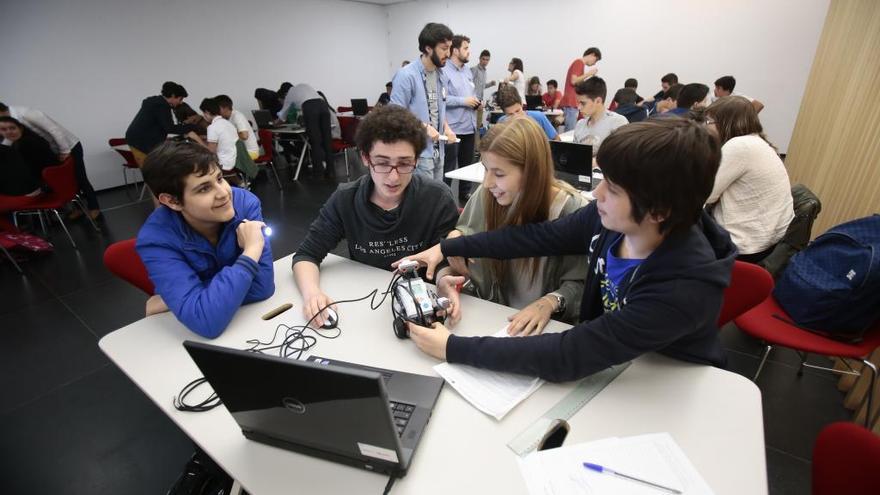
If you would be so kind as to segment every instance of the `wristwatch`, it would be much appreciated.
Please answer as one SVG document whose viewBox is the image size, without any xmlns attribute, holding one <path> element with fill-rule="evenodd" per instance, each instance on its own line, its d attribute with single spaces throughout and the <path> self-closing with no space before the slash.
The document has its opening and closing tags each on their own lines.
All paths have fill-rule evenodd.
<svg viewBox="0 0 880 495">
<path fill-rule="evenodd" d="M 553 314 L 557 314 L 565 312 L 566 307 L 566 300 L 564 296 L 556 292 L 551 292 L 546 295 L 550 297 L 557 301 L 557 306 L 553 313 Z"/>
</svg>

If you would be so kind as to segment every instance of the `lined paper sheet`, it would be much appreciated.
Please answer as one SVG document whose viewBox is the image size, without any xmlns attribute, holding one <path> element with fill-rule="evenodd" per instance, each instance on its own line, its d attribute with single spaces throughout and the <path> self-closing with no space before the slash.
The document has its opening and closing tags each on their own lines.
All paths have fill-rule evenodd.
<svg viewBox="0 0 880 495">
<path fill-rule="evenodd" d="M 583 462 L 598 464 L 619 472 L 679 490 L 685 495 L 713 495 L 713 491 L 696 470 L 690 461 L 668 432 L 623 438 L 612 438 L 533 453 L 518 459 L 521 471 L 530 495 L 560 495 L 565 494 L 588 495 L 656 495 L 663 492 L 654 488 L 606 474 L 590 471 L 583 467 Z"/>
<path fill-rule="evenodd" d="M 497 420 L 501 420 L 506 414 L 540 387 L 545 382 L 539 378 L 509 373 L 498 372 L 457 364 L 442 363 L 434 367 L 436 372 L 463 397 L 479 410 L 493 417 Z M 505 328 L 493 335 L 493 337 L 509 337 Z"/>
</svg>

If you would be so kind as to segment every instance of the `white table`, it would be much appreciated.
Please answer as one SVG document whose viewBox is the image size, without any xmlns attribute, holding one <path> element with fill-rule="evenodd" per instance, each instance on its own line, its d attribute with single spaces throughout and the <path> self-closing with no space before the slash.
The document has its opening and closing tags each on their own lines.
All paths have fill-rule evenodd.
<svg viewBox="0 0 880 495">
<path fill-rule="evenodd" d="M 297 181 L 299 176 L 306 152 L 311 148 L 307 137 L 305 128 L 300 126 L 296 126 L 289 124 L 284 124 L 284 125 L 274 128 L 267 129 L 273 133 L 273 136 L 276 140 L 282 136 L 286 137 L 292 140 L 298 138 L 303 144 L 302 150 L 299 157 L 293 181 Z"/>
<path fill-rule="evenodd" d="M 444 177 L 455 180 L 462 180 L 477 183 L 482 183 L 485 175 L 485 168 L 480 161 L 475 163 L 446 173 L 445 172 Z M 594 198 L 591 192 L 587 191 L 580 191 L 582 196 L 584 196 L 588 201 L 592 201 Z"/>
<path fill-rule="evenodd" d="M 757 386 L 741 376 L 715 368 L 678 362 L 654 354 L 639 359 L 569 421 L 572 427 L 566 445 L 608 437 L 668 431 L 718 495 L 767 493 L 761 397 Z M 187 382 L 201 375 L 181 345 L 183 339 L 205 341 L 185 329 L 170 313 L 148 317 L 105 336 L 98 345 L 176 424 L 252 494 L 299 493 L 381 493 L 388 477 L 246 440 L 224 406 L 206 413 L 185 413 L 174 410 L 171 400 Z M 442 392 L 407 476 L 393 485 L 392 494 L 526 493 L 514 455 L 505 444 L 564 396 L 574 384 L 546 384 L 499 422 L 476 410 L 447 385 Z M 364 301 L 339 307 L 341 337 L 335 340 L 319 340 L 313 354 L 376 366 L 432 375 L 436 361 L 418 351 L 412 342 L 394 337 L 388 302 L 375 312 Z M 215 344 L 237 348 L 245 348 L 245 340 L 257 337 L 267 340 L 278 323 L 301 324 L 301 299 L 293 283 L 289 256 L 275 262 L 276 294 L 269 300 L 243 307 Z M 390 273 L 330 255 L 322 265 L 322 287 L 337 300 L 359 297 L 373 288 L 385 289 Z M 462 302 L 464 318 L 455 330 L 460 335 L 492 334 L 503 326 L 512 309 L 464 295 Z M 295 308 L 268 322 L 259 316 L 285 302 L 292 302 Z M 561 331 L 566 325 L 552 321 L 547 331 Z"/>
</svg>

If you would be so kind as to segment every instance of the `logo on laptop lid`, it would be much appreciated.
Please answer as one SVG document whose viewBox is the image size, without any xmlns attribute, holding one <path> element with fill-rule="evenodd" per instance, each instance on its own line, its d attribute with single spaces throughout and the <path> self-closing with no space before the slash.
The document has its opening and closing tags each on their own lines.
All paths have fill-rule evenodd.
<svg viewBox="0 0 880 495">
<path fill-rule="evenodd" d="M 284 397 L 282 400 L 282 404 L 285 408 L 294 413 L 299 414 L 303 414 L 306 412 L 306 408 L 304 404 L 300 401 L 294 398 L 290 397 Z"/>
</svg>

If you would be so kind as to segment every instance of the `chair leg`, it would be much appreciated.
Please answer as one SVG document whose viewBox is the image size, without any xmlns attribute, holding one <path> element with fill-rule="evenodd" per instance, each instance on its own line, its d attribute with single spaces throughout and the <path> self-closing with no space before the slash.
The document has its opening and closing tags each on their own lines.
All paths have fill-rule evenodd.
<svg viewBox="0 0 880 495">
<path fill-rule="evenodd" d="M 46 219 L 44 217 L 44 212 L 42 211 L 38 211 L 37 215 L 38 215 L 40 222 L 42 231 L 45 237 L 48 237 L 48 232 L 46 223 L 47 223 Z"/>
<path fill-rule="evenodd" d="M 344 149 L 343 150 L 344 158 L 346 169 L 346 177 L 349 181 L 350 179 L 350 169 L 348 155 L 347 148 L 346 148 Z"/>
<path fill-rule="evenodd" d="M 57 218 L 66 234 L 72 245 L 75 249 L 78 249 L 70 233 L 62 219 L 61 216 L 58 211 L 53 209 L 52 211 L 53 211 L 56 217 Z"/>
<path fill-rule="evenodd" d="M 771 350 L 772 349 L 772 345 L 767 345 L 762 355 L 762 357 L 755 375 L 752 382 L 756 382 L 765 364 Z"/>
<path fill-rule="evenodd" d="M 90 215 L 88 210 L 81 197 L 78 194 L 73 201 L 80 209 L 91 224 L 93 228 L 94 228 L 96 232 L 100 233 L 101 231 L 99 227 Z"/>
<path fill-rule="evenodd" d="M 15 211 L 17 212 L 13 212 L 13 223 L 16 228 L 16 229 L 20 229 L 20 227 L 18 223 L 18 216 L 19 212 Z"/>
<path fill-rule="evenodd" d="M 9 260 L 20 274 L 24 274 L 21 268 L 14 258 L 4 246 L 0 245 L 0 248 Z"/>
<path fill-rule="evenodd" d="M 868 359 L 863 359 L 862 361 L 867 369 L 869 369 L 871 373 L 871 377 L 869 383 L 869 389 L 866 395 L 867 407 L 865 418 L 865 427 L 872 430 L 872 427 L 880 416 L 880 412 L 872 419 L 873 396 L 878 372 L 877 366 Z"/>
<path fill-rule="evenodd" d="M 269 161 L 268 164 L 276 180 L 279 190 L 283 188 L 275 166 L 274 161 Z"/>
</svg>

